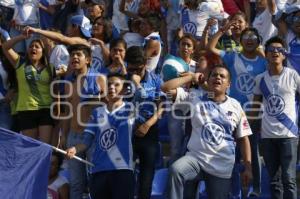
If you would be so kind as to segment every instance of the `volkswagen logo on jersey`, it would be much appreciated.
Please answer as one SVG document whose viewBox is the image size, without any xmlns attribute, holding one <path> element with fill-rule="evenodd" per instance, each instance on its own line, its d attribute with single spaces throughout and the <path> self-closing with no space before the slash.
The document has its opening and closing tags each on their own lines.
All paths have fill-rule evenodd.
<svg viewBox="0 0 300 199">
<path fill-rule="evenodd" d="M 211 145 L 217 145 L 221 144 L 224 138 L 225 133 L 225 129 L 220 125 L 216 123 L 208 122 L 202 128 L 201 136 L 203 140 L 207 143 Z"/>
<path fill-rule="evenodd" d="M 236 87 L 238 91 L 242 93 L 247 95 L 248 94 L 252 94 L 253 89 L 255 85 L 255 81 L 253 77 L 248 73 L 240 73 L 242 74 L 238 75 L 236 82 Z"/>
<path fill-rule="evenodd" d="M 100 146 L 102 149 L 102 150 L 106 151 L 110 149 L 117 141 L 117 133 L 116 129 L 112 128 L 105 130 L 100 136 L 99 142 Z"/>
<path fill-rule="evenodd" d="M 103 62 L 100 58 L 96 57 L 92 57 L 92 62 L 91 67 L 97 70 L 101 68 L 103 64 Z"/>
<path fill-rule="evenodd" d="M 193 35 L 195 35 L 197 31 L 197 28 L 195 24 L 196 23 L 190 22 L 186 23 L 185 23 L 183 27 L 183 29 L 185 33 L 189 33 Z"/>
<path fill-rule="evenodd" d="M 276 116 L 280 114 L 281 114 L 285 107 L 285 103 L 282 97 L 278 95 L 272 94 L 268 96 L 267 101 L 267 105 L 266 110 L 268 114 L 268 115 L 272 116 Z"/>
</svg>

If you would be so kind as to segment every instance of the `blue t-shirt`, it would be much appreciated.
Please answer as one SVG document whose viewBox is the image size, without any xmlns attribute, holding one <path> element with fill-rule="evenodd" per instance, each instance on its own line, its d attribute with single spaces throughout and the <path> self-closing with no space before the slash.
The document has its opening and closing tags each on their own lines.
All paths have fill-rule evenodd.
<svg viewBox="0 0 300 199">
<path fill-rule="evenodd" d="M 95 165 L 90 172 L 94 173 L 102 171 L 117 170 L 124 169 L 133 170 L 133 164 L 132 139 L 132 131 L 134 123 L 134 119 L 132 114 L 134 109 L 130 104 L 124 103 L 121 106 L 111 112 L 109 112 L 105 105 L 97 108 L 93 110 L 90 120 L 87 127 L 84 131 L 84 137 L 91 137 L 91 139 L 86 139 L 85 144 L 90 147 L 94 142 L 93 148 L 92 159 L 92 163 Z"/>
<path fill-rule="evenodd" d="M 136 90 L 134 96 L 133 101 L 137 107 L 138 111 L 138 117 L 137 117 L 139 122 L 142 123 L 146 122 L 149 118 L 153 116 L 156 106 L 155 102 L 161 98 L 164 94 L 161 90 L 162 80 L 159 76 L 151 72 L 146 71 L 144 78 L 142 79 L 140 83 L 142 88 Z"/>
<path fill-rule="evenodd" d="M 234 52 L 229 52 L 221 51 L 221 57 L 226 66 L 229 68 L 231 75 L 231 85 L 229 95 L 230 96 L 238 100 L 241 104 L 243 108 L 248 107 L 246 103 L 252 101 L 253 94 L 253 90 L 255 86 L 255 77 L 266 70 L 267 61 L 263 58 L 259 56 L 253 59 L 249 59 L 245 57 L 240 53 Z"/>
</svg>

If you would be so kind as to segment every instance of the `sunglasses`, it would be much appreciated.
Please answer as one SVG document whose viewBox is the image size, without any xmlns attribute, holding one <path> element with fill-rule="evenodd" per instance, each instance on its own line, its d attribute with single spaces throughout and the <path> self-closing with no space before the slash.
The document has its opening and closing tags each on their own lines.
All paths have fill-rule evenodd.
<svg viewBox="0 0 300 199">
<path fill-rule="evenodd" d="M 270 53 L 276 52 L 284 54 L 286 52 L 285 48 L 281 47 L 276 47 L 270 46 L 265 50 L 268 52 L 272 52 Z"/>
<path fill-rule="evenodd" d="M 300 16 L 294 16 L 292 19 L 293 23 L 299 23 L 300 21 Z"/>
<path fill-rule="evenodd" d="M 253 34 L 246 34 L 242 36 L 242 40 L 257 40 L 258 39 L 257 35 Z"/>
</svg>

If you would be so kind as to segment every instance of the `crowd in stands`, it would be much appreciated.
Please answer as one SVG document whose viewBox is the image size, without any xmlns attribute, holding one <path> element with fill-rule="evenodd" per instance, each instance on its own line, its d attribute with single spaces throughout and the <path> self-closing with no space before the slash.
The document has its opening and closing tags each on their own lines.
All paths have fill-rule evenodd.
<svg viewBox="0 0 300 199">
<path fill-rule="evenodd" d="M 168 131 L 167 147 L 170 155 L 164 166 L 168 168 L 168 178 L 164 197 L 171 199 L 197 198 L 199 181 L 204 181 L 208 199 L 225 199 L 231 197 L 232 178 L 241 178 L 242 187 L 252 187 L 249 197 L 259 198 L 262 193 L 262 167 L 266 168 L 269 177 L 270 199 L 297 199 L 296 167 L 300 156 L 298 152 L 300 75 L 300 1 L 292 0 L 0 0 L 0 127 L 19 133 L 66 150 L 66 156 L 53 152 L 49 174 L 48 199 L 111 199 L 150 199 L 161 140 L 160 133 Z M 90 167 L 74 158 L 75 155 L 91 162 L 94 166 Z M 69 177 L 59 174 L 63 166 Z M 233 172 L 237 166 L 241 172 Z M 159 124 L 165 120 L 164 128 Z"/>
</svg>

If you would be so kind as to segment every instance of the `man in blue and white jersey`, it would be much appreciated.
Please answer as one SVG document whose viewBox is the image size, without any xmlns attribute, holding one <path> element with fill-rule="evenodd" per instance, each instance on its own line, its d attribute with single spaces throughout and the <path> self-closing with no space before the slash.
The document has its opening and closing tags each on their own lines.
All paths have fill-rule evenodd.
<svg viewBox="0 0 300 199">
<path fill-rule="evenodd" d="M 226 95 L 226 91 L 230 86 L 230 74 L 227 68 L 220 66 L 216 66 L 209 75 L 208 80 L 208 93 L 201 95 L 191 95 L 179 87 L 191 81 L 202 81 L 203 75 L 199 78 L 194 74 L 187 74 L 182 77 L 170 80 L 162 86 L 162 90 L 167 91 L 171 91 L 175 97 L 175 101 L 188 101 L 192 104 L 191 115 L 192 130 L 191 137 L 188 144 L 188 151 L 186 155 L 174 162 L 170 169 L 170 173 L 169 198 L 174 199 L 183 199 L 184 184 L 188 181 L 199 177 L 205 180 L 209 199 L 217 199 L 228 198 L 228 193 L 230 192 L 231 176 L 235 160 L 235 154 L 236 140 L 240 145 L 245 167 L 243 175 L 243 181 L 247 184 L 252 177 L 251 170 L 251 157 L 250 146 L 248 136 L 252 134 L 251 130 L 244 112 L 241 107 L 238 101 Z"/>
<path fill-rule="evenodd" d="M 260 37 L 257 30 L 253 28 L 246 28 L 241 34 L 240 40 L 243 49 L 242 52 L 237 52 L 231 51 L 229 52 L 217 49 L 216 45 L 219 39 L 224 33 L 227 29 L 232 27 L 229 23 L 224 29 L 219 31 L 214 35 L 209 44 L 209 48 L 211 51 L 213 53 L 220 56 L 225 64 L 229 69 L 232 75 L 232 83 L 230 89 L 229 96 L 235 98 L 241 103 L 243 110 L 247 111 L 251 106 L 252 99 L 253 95 L 253 89 L 255 86 L 255 78 L 258 74 L 263 73 L 266 69 L 266 60 L 262 57 L 258 55 L 257 50 L 258 47 L 261 42 Z M 257 123 L 253 123 L 252 129 L 253 131 L 253 135 L 249 137 L 251 145 L 253 173 L 253 194 L 258 195 L 260 194 L 261 175 L 261 164 L 259 156 L 258 144 L 258 140 L 257 135 L 259 130 Z"/>
<path fill-rule="evenodd" d="M 296 105 L 296 93 L 300 91 L 300 77 L 296 71 L 292 69 L 283 66 L 285 48 L 284 41 L 276 36 L 267 41 L 265 46 L 266 56 L 268 63 L 268 71 L 261 74 L 256 77 L 256 86 L 254 90 L 254 104 L 256 104 L 255 109 L 260 107 L 261 102 L 263 103 L 262 128 L 261 132 L 263 155 L 266 166 L 270 177 L 271 187 L 271 198 L 276 199 L 284 198 L 297 199 L 296 172 L 297 149 L 298 141 L 297 110 L 295 109 Z M 252 112 L 251 115 L 253 119 L 257 118 L 257 113 Z"/>
</svg>

